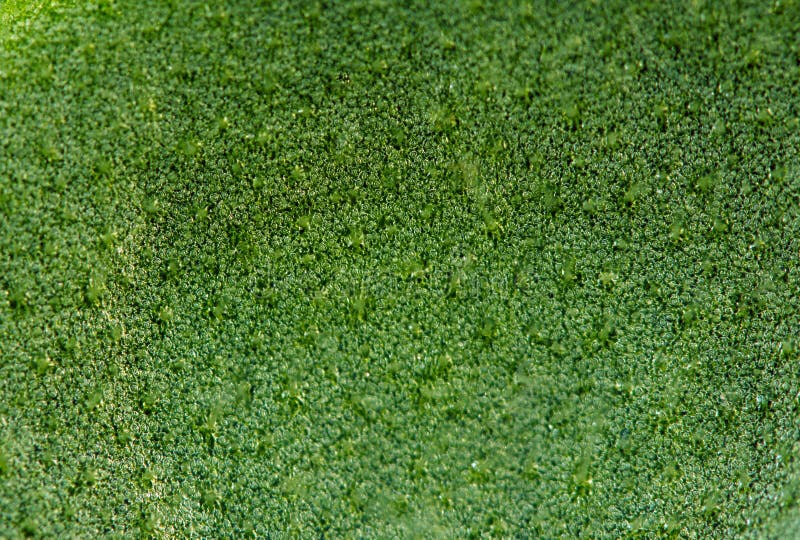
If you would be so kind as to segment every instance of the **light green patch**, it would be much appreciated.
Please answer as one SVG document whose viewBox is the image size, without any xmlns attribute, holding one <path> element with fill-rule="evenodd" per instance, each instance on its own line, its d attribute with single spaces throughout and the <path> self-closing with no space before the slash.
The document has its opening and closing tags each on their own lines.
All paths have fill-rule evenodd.
<svg viewBox="0 0 800 540">
<path fill-rule="evenodd" d="M 2 38 L 5 31 L 6 31 L 15 24 L 26 19 L 31 19 L 38 15 L 41 11 L 49 2 L 49 0 L 2 0 L 0 3 L 0 38 Z"/>
</svg>

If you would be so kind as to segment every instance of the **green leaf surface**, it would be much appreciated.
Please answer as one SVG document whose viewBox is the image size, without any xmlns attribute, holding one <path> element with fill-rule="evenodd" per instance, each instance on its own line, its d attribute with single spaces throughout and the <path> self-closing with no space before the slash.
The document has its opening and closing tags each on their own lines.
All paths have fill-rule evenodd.
<svg viewBox="0 0 800 540">
<path fill-rule="evenodd" d="M 0 537 L 309 538 L 792 538 L 798 517 L 800 258 L 800 5 L 796 2 L 318 2 L 103 1 L 0 3 L 0 515 Z"/>
</svg>

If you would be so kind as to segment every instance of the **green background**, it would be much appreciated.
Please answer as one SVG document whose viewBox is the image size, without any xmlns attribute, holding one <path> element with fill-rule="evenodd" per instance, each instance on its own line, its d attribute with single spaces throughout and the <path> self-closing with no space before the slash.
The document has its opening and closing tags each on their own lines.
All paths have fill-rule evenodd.
<svg viewBox="0 0 800 540">
<path fill-rule="evenodd" d="M 102 1 L 3 4 L 0 58 L 0 537 L 295 537 L 792 538 L 798 526 L 800 258 L 800 3 L 786 2 L 258 2 Z"/>
</svg>

